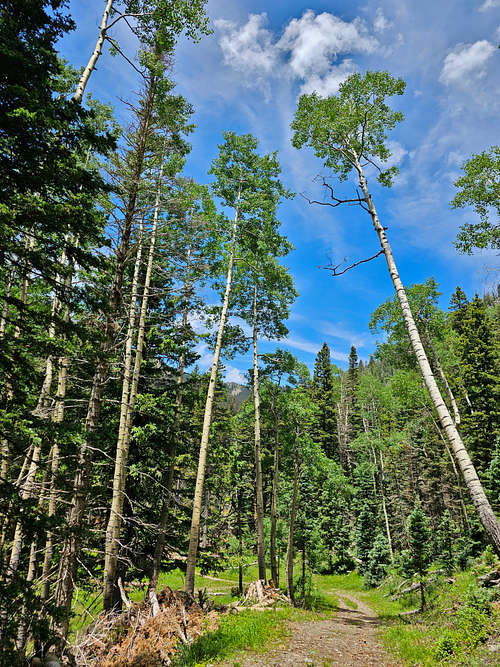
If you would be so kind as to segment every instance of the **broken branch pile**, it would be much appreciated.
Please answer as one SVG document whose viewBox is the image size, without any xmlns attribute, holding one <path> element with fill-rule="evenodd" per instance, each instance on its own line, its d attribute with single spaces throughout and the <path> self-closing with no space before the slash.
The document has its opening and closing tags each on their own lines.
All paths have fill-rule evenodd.
<svg viewBox="0 0 500 667">
<path fill-rule="evenodd" d="M 93 667 L 116 667 L 120 666 L 149 667 L 160 664 L 169 666 L 178 642 L 190 643 L 206 629 L 215 629 L 218 624 L 218 614 L 214 611 L 205 614 L 203 609 L 192 597 L 181 591 L 174 591 L 167 587 L 158 594 L 150 593 L 149 599 L 138 604 L 127 601 L 127 610 L 122 613 L 111 612 L 101 614 L 93 625 L 89 627 L 74 649 L 75 658 L 78 665 Z"/>
<path fill-rule="evenodd" d="M 264 609 L 280 603 L 291 604 L 287 596 L 283 594 L 281 590 L 272 586 L 271 583 L 267 586 L 261 579 L 250 583 L 247 590 L 243 601 L 231 606 L 235 609 L 239 610 L 243 608 Z"/>
</svg>

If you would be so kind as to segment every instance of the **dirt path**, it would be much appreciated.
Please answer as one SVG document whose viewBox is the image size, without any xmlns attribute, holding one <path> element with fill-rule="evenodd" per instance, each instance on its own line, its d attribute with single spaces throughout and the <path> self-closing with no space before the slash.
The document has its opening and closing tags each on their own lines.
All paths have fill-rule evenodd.
<svg viewBox="0 0 500 667">
<path fill-rule="evenodd" d="M 309 665 L 315 667 L 324 667 L 332 665 L 341 665 L 345 667 L 396 667 L 397 663 L 386 653 L 376 637 L 376 630 L 379 620 L 375 613 L 364 603 L 347 592 L 335 591 L 335 595 L 339 601 L 339 608 L 334 617 L 326 620 L 303 622 L 294 622 L 290 623 L 291 635 L 285 645 L 264 653 L 248 655 L 236 661 L 229 661 L 224 664 L 228 667 L 235 664 L 239 667 L 261 667 Z M 356 609 L 348 604 L 347 600 L 354 604 Z"/>
</svg>

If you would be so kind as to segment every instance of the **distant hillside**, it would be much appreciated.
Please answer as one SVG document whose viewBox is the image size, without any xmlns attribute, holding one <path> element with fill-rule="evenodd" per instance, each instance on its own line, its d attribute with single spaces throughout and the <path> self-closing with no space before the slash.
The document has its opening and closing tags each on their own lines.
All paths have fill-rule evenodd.
<svg viewBox="0 0 500 667">
<path fill-rule="evenodd" d="M 251 392 L 249 388 L 245 386 L 235 382 L 226 382 L 225 385 L 227 387 L 229 399 L 229 403 L 231 411 L 234 415 L 238 411 L 243 402 L 248 398 Z"/>
</svg>

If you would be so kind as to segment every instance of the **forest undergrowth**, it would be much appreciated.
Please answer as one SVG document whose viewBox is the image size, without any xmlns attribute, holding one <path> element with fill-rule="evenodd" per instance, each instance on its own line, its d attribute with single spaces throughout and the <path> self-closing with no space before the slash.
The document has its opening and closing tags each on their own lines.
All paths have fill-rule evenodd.
<svg viewBox="0 0 500 667">
<path fill-rule="evenodd" d="M 178 645 L 171 664 L 177 667 L 199 667 L 203 665 L 240 664 L 239 660 L 249 653 L 257 657 L 286 644 L 291 634 L 290 623 L 305 623 L 334 618 L 341 600 L 341 604 L 356 610 L 357 600 L 368 605 L 381 620 L 376 633 L 381 642 L 398 663 L 409 666 L 455 665 L 477 667 L 500 664 L 500 595 L 498 588 L 490 589 L 478 586 L 478 578 L 500 565 L 487 550 L 483 556 L 470 563 L 468 569 L 446 573 L 437 566 L 429 568 L 425 583 L 426 609 L 419 612 L 420 596 L 418 589 L 400 595 L 415 582 L 392 570 L 377 588 L 367 588 L 364 578 L 356 571 L 345 574 L 313 574 L 308 583 L 305 601 L 297 596 L 296 607 L 280 607 L 262 611 L 247 610 L 236 614 L 223 608 L 239 599 L 235 587 L 238 577 L 237 570 L 229 569 L 212 576 L 197 575 L 197 581 L 221 612 L 216 624 L 213 615 L 208 619 L 203 634 L 190 643 Z M 158 588 L 183 589 L 185 574 L 179 569 L 161 573 Z M 73 636 L 84 633 L 90 614 L 85 612 L 76 616 L 72 626 Z M 245 587 L 259 575 L 255 565 L 245 568 Z M 138 602 L 144 599 L 145 589 L 137 586 L 129 593 L 131 601 Z M 100 602 L 95 604 L 93 614 L 99 613 Z M 83 612 L 87 600 L 78 602 Z"/>
</svg>

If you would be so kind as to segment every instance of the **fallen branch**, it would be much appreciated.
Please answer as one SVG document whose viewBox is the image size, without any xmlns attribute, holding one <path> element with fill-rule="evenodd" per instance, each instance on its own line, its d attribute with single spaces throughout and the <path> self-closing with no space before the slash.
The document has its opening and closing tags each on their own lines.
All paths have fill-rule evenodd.
<svg viewBox="0 0 500 667">
<path fill-rule="evenodd" d="M 128 598 L 124 589 L 121 577 L 119 577 L 118 580 L 118 586 L 119 588 L 122 601 L 125 605 L 128 611 L 129 610 L 130 611 L 132 604 L 130 600 Z"/>
</svg>

